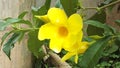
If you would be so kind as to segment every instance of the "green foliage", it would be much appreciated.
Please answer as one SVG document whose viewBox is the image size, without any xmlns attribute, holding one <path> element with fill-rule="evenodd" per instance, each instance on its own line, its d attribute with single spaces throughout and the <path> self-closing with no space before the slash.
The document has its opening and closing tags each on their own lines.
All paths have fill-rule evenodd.
<svg viewBox="0 0 120 68">
<path fill-rule="evenodd" d="M 88 25 L 87 30 L 87 34 L 90 35 L 102 35 L 104 31 L 102 28 L 98 28 L 98 27 L 92 25 Z M 91 20 L 95 20 L 100 22 L 101 24 L 106 22 L 106 15 L 105 11 L 101 10 L 103 11 L 100 11 L 95 14 L 91 17 L 89 19 Z"/>
<path fill-rule="evenodd" d="M 45 4 L 41 7 L 38 8 L 32 7 L 32 11 L 33 15 L 45 15 L 50 7 L 51 0 L 46 0 Z"/>
<path fill-rule="evenodd" d="M 110 53 L 109 53 L 105 51 L 102 56 L 98 64 L 94 66 L 96 67 L 94 68 L 101 68 L 99 67 L 106 68 L 106 67 L 109 68 L 119 68 L 120 66 L 119 62 L 120 64 L 119 60 L 120 62 L 119 58 L 120 60 L 120 55 L 118 50 L 114 51 L 116 52 Z"/>
<path fill-rule="evenodd" d="M 88 18 L 93 20 L 99 21 L 99 22 L 104 23 L 106 22 L 106 12 L 107 14 L 111 14 L 111 12 L 114 6 L 115 6 L 115 4 L 113 4 L 117 2 L 117 0 L 105 0 L 101 4 L 99 4 L 98 8 L 96 8 L 96 9 L 98 12 L 91 17 L 91 18 Z M 97 35 L 102 35 L 103 34 L 103 30 L 101 28 L 95 27 L 96 26 L 88 25 L 87 33 L 88 33 L 88 35 L 95 35 L 96 33 Z M 105 7 L 107 8 L 107 11 L 106 10 L 104 10 Z M 109 4 L 109 6 L 107 6 Z M 94 33 L 94 32 L 96 32 Z M 106 6 L 107 6 L 107 7 Z"/>
<path fill-rule="evenodd" d="M 108 37 L 105 37 L 97 41 L 90 46 L 85 53 L 82 58 L 80 65 L 81 68 L 93 68 L 96 64 L 100 58 L 104 49 L 106 45 L 110 39 L 110 36 L 106 36 Z M 89 57 L 88 58 L 88 56 L 89 56 Z"/>
<path fill-rule="evenodd" d="M 7 18 L 5 22 L 5 20 L 0 20 L 0 30 L 4 30 L 7 26 L 16 22 L 19 22 L 20 20 L 21 19 L 12 18 L 14 19 L 9 18 L 8 19 Z"/>
<path fill-rule="evenodd" d="M 46 0 L 45 5 L 47 10 L 50 8 L 51 0 Z"/>
<path fill-rule="evenodd" d="M 105 31 L 101 34 L 104 35 L 111 35 L 115 34 L 116 30 L 112 27 L 106 24 L 102 24 L 101 22 L 93 20 L 88 20 L 83 23 L 88 24 L 98 28 L 101 28 Z M 97 35 L 99 35 L 98 33 Z M 89 30 L 90 30 L 90 29 L 89 28 Z M 96 29 L 96 31 L 97 31 L 97 30 Z"/>
<path fill-rule="evenodd" d="M 24 12 L 23 12 L 17 17 L 19 18 L 7 18 L 3 20 L 0 20 L 0 30 L 5 30 L 6 27 L 10 25 L 11 25 L 11 26 L 13 29 L 11 31 L 7 32 L 3 35 L 1 45 L 3 45 L 3 50 L 8 57 L 10 58 L 10 54 L 11 50 L 14 46 L 14 45 L 16 42 L 20 42 L 23 38 L 26 33 L 27 33 L 29 37 L 28 42 L 28 47 L 31 52 L 38 58 L 43 56 L 44 55 L 41 49 L 41 45 L 43 45 L 43 41 L 39 41 L 37 37 L 38 33 L 38 28 L 36 27 L 40 27 L 43 23 L 43 22 L 33 17 L 33 19 L 36 19 L 32 21 L 34 21 L 34 23 L 31 23 L 31 21 L 27 20 L 24 19 L 25 15 L 29 12 L 26 11 Z M 51 0 L 46 0 L 45 5 L 44 5 L 40 8 L 36 10 L 36 8 L 33 8 L 32 12 L 34 16 L 35 15 L 42 15 L 46 14 L 50 6 Z M 22 26 L 21 24 L 27 25 L 29 27 L 27 28 Z M 10 37 L 5 44 L 3 44 L 4 42 L 8 37 Z M 12 37 L 11 35 L 12 33 Z"/>
<path fill-rule="evenodd" d="M 7 32 L 2 36 L 1 41 L 2 39 L 1 46 L 5 40 L 8 36 L 9 35 L 13 32 L 13 30 L 9 32 Z"/>
<path fill-rule="evenodd" d="M 113 43 L 111 46 L 107 47 L 106 51 L 105 52 L 109 53 L 109 54 L 114 52 L 118 50 L 119 47 Z"/>
<path fill-rule="evenodd" d="M 42 52 L 42 48 L 41 47 L 44 43 L 44 41 L 39 41 L 38 38 L 38 30 L 32 30 L 34 31 L 30 31 L 28 35 L 29 36 L 28 43 L 28 48 L 33 54 L 35 56 L 40 59 L 41 59 L 46 55 Z M 32 7 L 32 9 L 34 24 L 35 28 L 37 28 L 41 26 L 42 24 L 43 26 L 43 22 L 40 20 L 34 17 L 34 15 L 43 15 L 47 14 L 47 12 L 50 7 L 51 0 L 46 0 L 45 4 L 41 7 L 38 8 Z"/>
<path fill-rule="evenodd" d="M 46 0 L 45 4 L 41 7 L 38 8 L 32 7 L 33 20 L 35 22 L 33 23 L 36 28 L 37 26 L 37 28 L 41 26 L 41 24 L 42 26 L 44 22 L 34 17 L 36 15 L 43 15 L 47 14 L 47 12 L 50 7 L 51 0 Z"/>
<path fill-rule="evenodd" d="M 105 29 L 107 27 L 105 25 L 98 21 L 90 20 L 85 21 L 84 23 L 95 26 L 99 28 L 101 28 Z"/>
<path fill-rule="evenodd" d="M 29 32 L 28 36 L 29 34 L 28 44 L 28 48 L 37 58 L 42 57 L 42 53 L 40 53 L 41 51 L 40 52 L 41 47 L 43 44 L 43 42 L 38 40 L 38 29 L 37 31 L 33 31 Z"/>
<path fill-rule="evenodd" d="M 5 30 L 6 27 L 10 25 L 12 25 L 13 30 L 10 31 L 5 33 L 2 38 L 1 41 L 2 39 L 1 45 L 3 45 L 3 50 L 5 53 L 9 58 L 10 60 L 10 55 L 11 49 L 15 46 L 13 45 L 17 42 L 19 42 L 23 39 L 25 32 L 29 31 L 29 29 L 20 28 L 23 27 L 19 25 L 21 24 L 25 24 L 31 27 L 32 27 L 32 25 L 30 21 L 26 20 L 23 19 L 23 18 L 27 12 L 25 12 L 21 13 L 18 17 L 19 18 L 7 18 L 1 21 L 0 24 L 1 28 L 0 26 L 0 30 Z M 11 37 L 4 43 L 6 44 L 3 44 L 4 42 L 8 37 Z M 11 35 L 12 33 L 12 37 Z"/>
<path fill-rule="evenodd" d="M 8 59 L 12 59 L 10 57 L 10 52 L 12 48 L 13 48 L 15 43 L 20 39 L 22 33 L 21 32 L 17 32 L 13 34 L 10 38 L 11 39 L 7 39 L 9 40 L 4 44 L 3 49 L 4 53 L 10 58 Z"/>
<path fill-rule="evenodd" d="M 69 16 L 74 13 L 76 13 L 77 9 L 78 0 L 60 0 L 61 3 L 63 8 L 64 8 L 65 11 L 68 16 Z"/>
<path fill-rule="evenodd" d="M 26 11 L 24 12 L 22 12 L 18 17 L 18 18 L 23 19 L 23 17 L 29 12 Z"/>
<path fill-rule="evenodd" d="M 21 19 L 20 21 L 15 24 L 25 24 L 30 27 L 33 27 L 32 23 L 28 20 L 25 20 Z"/>
<path fill-rule="evenodd" d="M 120 35 L 118 35 L 115 40 L 115 44 L 118 45 L 120 45 L 119 41 L 120 43 Z"/>
</svg>

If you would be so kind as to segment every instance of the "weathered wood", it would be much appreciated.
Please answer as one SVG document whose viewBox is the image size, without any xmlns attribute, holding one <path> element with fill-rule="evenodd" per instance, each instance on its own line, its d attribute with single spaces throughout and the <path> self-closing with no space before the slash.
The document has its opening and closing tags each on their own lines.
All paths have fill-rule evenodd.
<svg viewBox="0 0 120 68">
<path fill-rule="evenodd" d="M 21 43 L 16 43 L 14 48 L 12 49 L 11 54 L 11 62 L 6 55 L 5 55 L 1 49 L 0 54 L 0 68 L 32 68 L 32 59 L 31 54 L 27 48 L 27 36 L 25 36 L 25 37 L 22 41 Z M 18 16 L 22 11 L 29 11 L 29 14 L 24 18 L 31 20 L 31 16 L 30 11 L 32 10 L 30 10 L 32 5 L 34 5 L 35 1 L 33 0 L 0 0 L 0 19 L 3 19 L 7 17 L 14 17 L 14 18 Z M 4 34 L 5 32 L 10 31 L 10 28 L 8 28 L 4 31 L 0 32 L 0 40 L 1 38 Z M 0 41 L 1 43 L 1 39 Z"/>
<path fill-rule="evenodd" d="M 104 0 L 80 0 L 78 1 L 82 2 L 83 7 L 96 7 Z M 86 19 L 90 18 L 91 17 L 97 12 L 96 9 L 87 9 L 89 10 L 85 10 L 84 13 Z"/>
</svg>

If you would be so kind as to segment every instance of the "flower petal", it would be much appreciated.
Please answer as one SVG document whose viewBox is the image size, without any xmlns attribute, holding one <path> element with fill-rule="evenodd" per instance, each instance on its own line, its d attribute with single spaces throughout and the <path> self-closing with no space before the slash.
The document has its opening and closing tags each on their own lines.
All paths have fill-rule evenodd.
<svg viewBox="0 0 120 68">
<path fill-rule="evenodd" d="M 47 16 L 48 14 L 48 17 L 53 24 L 65 24 L 67 21 L 67 17 L 64 11 L 65 10 L 63 10 L 59 8 L 50 8 L 48 11 Z"/>
<path fill-rule="evenodd" d="M 61 60 L 64 61 L 65 61 L 75 55 L 75 53 L 73 52 L 68 52 L 67 54 L 63 56 Z"/>
<path fill-rule="evenodd" d="M 57 35 L 57 33 L 58 27 L 50 23 L 46 23 L 48 24 L 43 25 L 39 28 L 38 37 L 39 40 L 43 40 L 53 38 L 51 37 L 56 37 Z"/>
<path fill-rule="evenodd" d="M 52 38 L 50 41 L 50 45 L 49 48 L 55 52 L 57 53 L 61 52 L 63 41 L 63 39 L 59 39 L 55 37 L 56 38 Z"/>
<path fill-rule="evenodd" d="M 77 65 L 78 61 L 78 54 L 76 54 L 75 57 L 75 62 Z"/>
<path fill-rule="evenodd" d="M 77 50 L 75 49 L 79 47 L 78 41 L 79 42 L 83 41 L 82 40 L 83 32 L 81 31 L 76 35 L 71 35 L 66 38 L 64 44 L 63 43 L 63 48 L 67 51 L 72 52 Z"/>
<path fill-rule="evenodd" d="M 78 32 L 77 37 L 77 42 L 81 42 L 83 37 L 83 31 L 79 31 L 81 32 Z"/>
<path fill-rule="evenodd" d="M 81 29 L 82 31 L 83 26 L 83 22 L 81 16 L 78 14 L 72 14 L 68 19 L 68 26 L 70 27 L 70 31 L 74 34 L 78 33 Z"/>
<path fill-rule="evenodd" d="M 35 15 L 37 16 L 34 16 L 40 19 L 45 22 L 45 23 L 50 22 L 50 21 L 47 15 L 39 16 Z"/>
<path fill-rule="evenodd" d="M 76 42 L 77 36 L 73 35 L 70 35 L 66 38 L 65 39 L 63 45 L 63 49 L 65 49 L 67 51 L 73 52 L 73 47 Z"/>
<path fill-rule="evenodd" d="M 80 43 L 79 44 L 78 53 L 81 54 L 79 53 L 83 53 L 87 50 L 88 46 L 88 42 L 82 42 Z"/>
</svg>

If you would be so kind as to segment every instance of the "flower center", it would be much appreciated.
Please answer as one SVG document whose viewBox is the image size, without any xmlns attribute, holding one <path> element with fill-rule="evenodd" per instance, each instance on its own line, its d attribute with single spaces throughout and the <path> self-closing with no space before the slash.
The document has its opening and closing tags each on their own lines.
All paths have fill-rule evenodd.
<svg viewBox="0 0 120 68">
<path fill-rule="evenodd" d="M 68 31 L 66 27 L 62 26 L 60 28 L 59 26 L 59 31 L 58 32 L 60 36 L 64 37 L 68 35 Z"/>
</svg>

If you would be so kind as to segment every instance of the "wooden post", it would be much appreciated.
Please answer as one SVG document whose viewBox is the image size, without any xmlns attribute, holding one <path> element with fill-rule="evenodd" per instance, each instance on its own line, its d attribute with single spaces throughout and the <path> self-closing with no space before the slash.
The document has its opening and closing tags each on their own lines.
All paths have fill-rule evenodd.
<svg viewBox="0 0 120 68">
<path fill-rule="evenodd" d="M 14 48 L 12 49 L 11 54 L 11 62 L 5 54 L 4 54 L 2 50 L 0 50 L 0 68 L 32 68 L 32 59 L 31 54 L 27 48 L 27 36 L 25 36 L 25 37 L 20 44 L 18 43 L 16 43 Z M 31 20 L 31 16 L 30 12 L 31 6 L 35 4 L 35 0 L 0 0 L 0 19 L 3 19 L 7 17 L 14 17 L 14 18 L 18 16 L 22 11 L 29 11 L 28 15 L 24 18 Z M 4 34 L 6 32 L 10 30 L 11 29 L 7 29 L 4 31 L 0 32 L 0 40 L 1 38 Z M 1 43 L 1 39 L 0 41 Z"/>
</svg>

